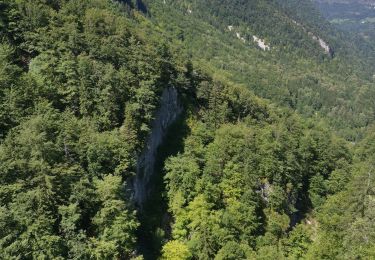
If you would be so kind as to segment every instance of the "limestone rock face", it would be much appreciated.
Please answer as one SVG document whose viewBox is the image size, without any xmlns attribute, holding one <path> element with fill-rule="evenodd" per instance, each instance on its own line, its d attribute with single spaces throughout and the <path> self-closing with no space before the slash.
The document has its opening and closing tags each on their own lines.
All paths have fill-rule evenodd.
<svg viewBox="0 0 375 260">
<path fill-rule="evenodd" d="M 149 194 L 149 187 L 150 181 L 155 173 L 155 166 L 158 148 L 162 144 L 167 133 L 168 128 L 174 123 L 183 110 L 182 104 L 179 102 L 177 89 L 170 87 L 163 90 L 159 108 L 156 113 L 155 118 L 152 124 L 152 129 L 144 149 L 138 159 L 136 176 L 133 182 L 133 201 L 141 208 Z"/>
<path fill-rule="evenodd" d="M 267 44 L 266 44 L 264 40 L 257 37 L 258 36 L 253 36 L 254 43 L 255 42 L 256 42 L 259 48 L 260 47 L 262 50 L 267 51 L 265 50 L 269 50 L 272 48 Z"/>
</svg>

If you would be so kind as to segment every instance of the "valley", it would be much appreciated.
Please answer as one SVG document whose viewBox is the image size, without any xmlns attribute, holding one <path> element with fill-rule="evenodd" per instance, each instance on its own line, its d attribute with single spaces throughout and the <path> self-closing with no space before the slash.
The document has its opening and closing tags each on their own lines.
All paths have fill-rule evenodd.
<svg viewBox="0 0 375 260">
<path fill-rule="evenodd" d="M 127 259 L 131 260 L 258 259 L 375 259 L 375 101 L 374 6 L 370 0 L 270 0 L 32 0 L 0 0 L 0 259 Z"/>
</svg>

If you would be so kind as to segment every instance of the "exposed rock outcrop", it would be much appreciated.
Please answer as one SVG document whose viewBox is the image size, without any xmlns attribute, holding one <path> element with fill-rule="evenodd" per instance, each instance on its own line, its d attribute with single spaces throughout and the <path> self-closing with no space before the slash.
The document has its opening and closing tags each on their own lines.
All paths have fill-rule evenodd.
<svg viewBox="0 0 375 260">
<path fill-rule="evenodd" d="M 264 40 L 257 37 L 258 36 L 253 36 L 254 43 L 255 42 L 256 42 L 259 48 L 260 47 L 262 50 L 267 51 L 265 50 L 269 50 L 272 48 L 267 44 L 266 44 Z"/>
<path fill-rule="evenodd" d="M 182 104 L 179 102 L 177 89 L 170 87 L 165 89 L 162 94 L 160 105 L 152 125 L 152 129 L 143 152 L 138 158 L 137 167 L 137 173 L 133 182 L 133 201 L 141 208 L 149 194 L 149 188 L 152 177 L 155 173 L 155 165 L 157 157 L 157 152 L 159 147 L 162 143 L 167 133 L 168 128 L 173 124 L 182 112 L 183 110 Z"/>
<path fill-rule="evenodd" d="M 268 51 L 272 49 L 271 48 L 269 44 L 266 44 L 265 40 L 258 37 L 254 35 L 253 36 L 253 41 L 256 43 L 258 47 L 264 51 Z M 236 37 L 244 43 L 246 43 L 246 39 L 238 32 L 235 32 Z M 234 30 L 234 26 L 232 25 L 230 25 L 227 27 L 230 33 L 231 32 Z"/>
<path fill-rule="evenodd" d="M 314 40 L 318 42 L 320 46 L 324 51 L 324 52 L 332 57 L 334 55 L 334 51 L 333 50 L 326 41 L 321 38 L 313 33 L 309 31 L 301 24 L 294 20 L 292 20 L 292 22 L 301 28 Z"/>
</svg>

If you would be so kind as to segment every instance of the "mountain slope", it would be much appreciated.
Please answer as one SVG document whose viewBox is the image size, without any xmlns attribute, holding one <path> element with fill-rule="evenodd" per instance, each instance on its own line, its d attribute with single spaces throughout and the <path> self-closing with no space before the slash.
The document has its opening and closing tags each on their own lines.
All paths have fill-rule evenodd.
<svg viewBox="0 0 375 260">
<path fill-rule="evenodd" d="M 372 258 L 374 245 L 373 234 L 373 128 L 365 129 L 374 119 L 372 68 L 330 24 L 323 20 L 310 1 L 216 0 L 203 1 L 133 0 L 120 1 L 108 0 L 25 0 L 9 1 L 0 0 L 0 210 L 0 259 L 220 259 L 335 259 Z M 355 141 L 363 139 L 358 145 L 339 136 Z"/>
<path fill-rule="evenodd" d="M 331 24 L 351 37 L 349 39 L 359 46 L 364 54 L 364 58 L 368 59 L 372 64 L 375 64 L 375 51 L 374 47 L 375 39 L 375 3 L 372 1 L 316 1 L 316 5 L 325 17 L 329 20 Z"/>
<path fill-rule="evenodd" d="M 168 2 L 148 0 L 149 14 L 159 26 L 175 36 L 191 53 L 194 61 L 205 63 L 205 66 L 213 67 L 234 82 L 246 85 L 259 95 L 294 109 L 300 113 L 307 116 L 318 115 L 328 117 L 333 126 L 349 139 L 356 140 L 360 127 L 366 127 L 373 119 L 373 69 L 360 59 L 355 47 L 348 42 L 342 41 L 341 36 L 315 12 L 308 12 L 311 5 L 302 6 L 303 1 L 287 1 L 288 5 L 280 6 L 279 2 L 257 1 L 239 1 L 235 3 L 211 1 L 178 1 Z M 253 40 L 255 36 L 271 47 L 270 51 L 262 51 Z M 320 44 L 327 44 L 334 53 L 333 60 Z M 292 10 L 300 10 L 297 14 Z M 295 9 L 296 4 L 301 8 Z"/>
</svg>

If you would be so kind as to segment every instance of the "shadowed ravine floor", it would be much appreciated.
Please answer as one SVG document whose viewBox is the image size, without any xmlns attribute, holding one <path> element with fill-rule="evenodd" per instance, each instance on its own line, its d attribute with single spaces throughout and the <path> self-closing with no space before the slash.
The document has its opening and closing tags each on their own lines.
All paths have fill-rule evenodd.
<svg viewBox="0 0 375 260">
<path fill-rule="evenodd" d="M 138 216 L 141 224 L 138 233 L 138 247 L 139 253 L 143 255 L 145 260 L 152 259 L 156 259 L 160 254 L 162 245 L 170 236 L 170 226 L 172 218 L 168 212 L 167 200 L 165 195 L 164 170 L 165 160 L 169 157 L 175 155 L 180 152 L 182 152 L 184 138 L 188 133 L 188 129 L 185 123 L 185 114 L 182 114 L 169 128 L 163 142 L 159 147 L 157 151 L 154 173 L 147 187 L 149 194 L 148 198 L 144 202 Z"/>
</svg>

